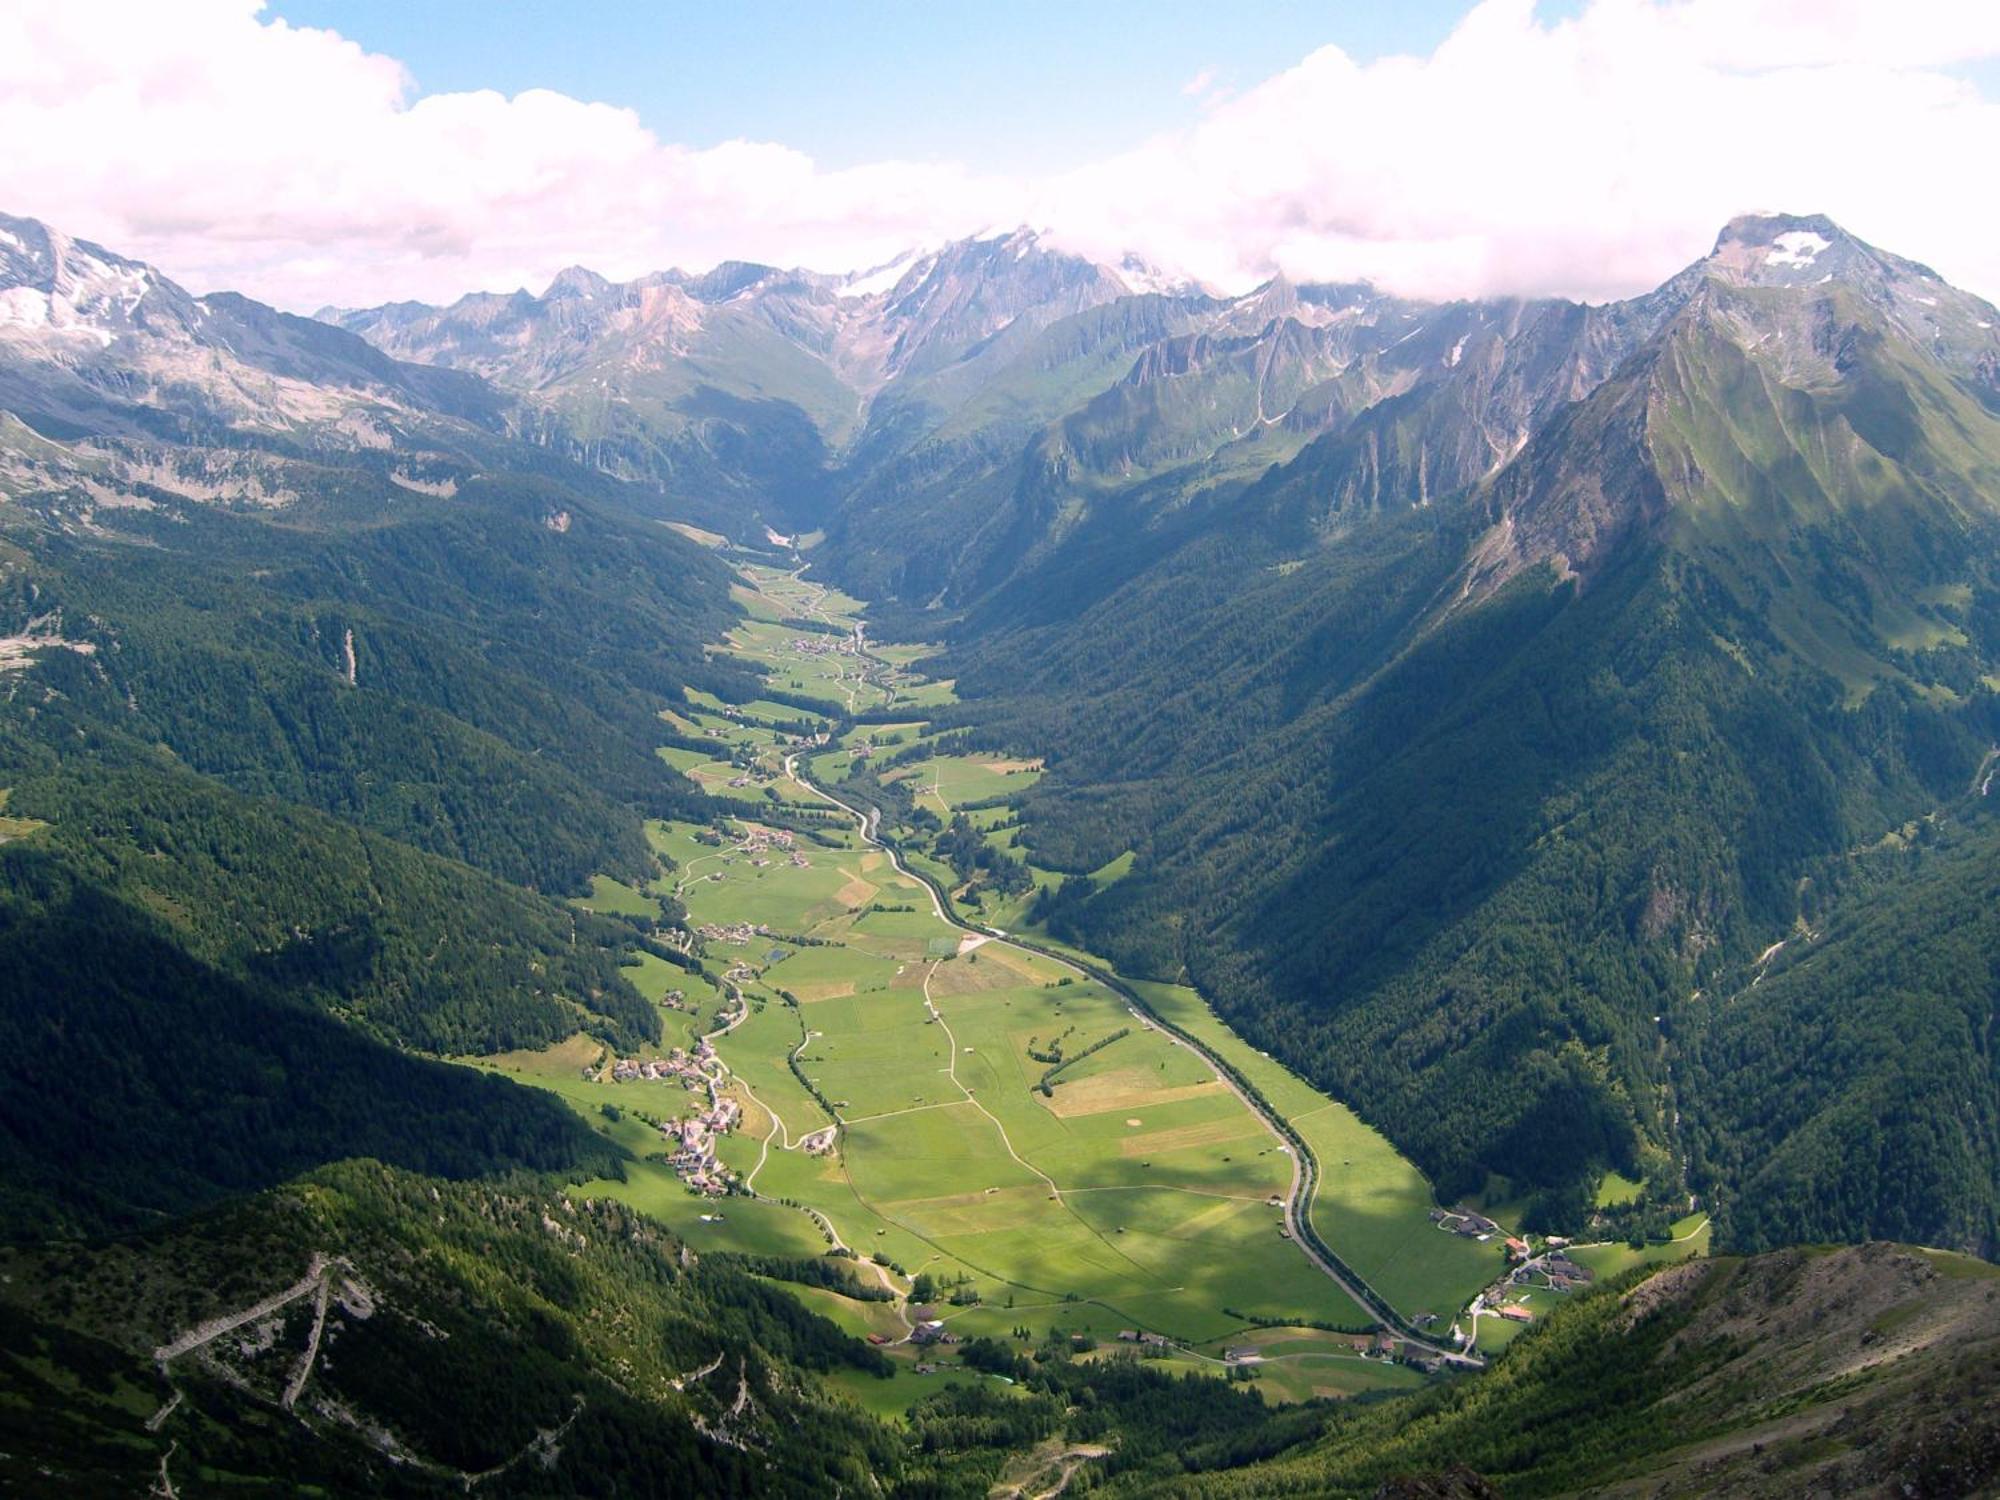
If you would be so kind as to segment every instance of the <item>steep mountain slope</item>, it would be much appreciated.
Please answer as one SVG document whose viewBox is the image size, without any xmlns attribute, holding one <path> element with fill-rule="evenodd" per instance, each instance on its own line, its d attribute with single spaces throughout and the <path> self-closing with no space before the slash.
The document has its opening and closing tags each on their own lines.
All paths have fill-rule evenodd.
<svg viewBox="0 0 2000 1500">
<path fill-rule="evenodd" d="M 149 1228 L 228 1198 L 260 1190 L 332 1160 L 366 1155 L 450 1179 L 523 1171 L 617 1173 L 617 1157 L 561 1104 L 541 1093 L 456 1067 L 411 1058 L 323 1013 L 286 982 L 285 963 L 204 962 L 140 889 L 117 894 L 50 851 L 10 845 L 0 859 L 0 1119 L 0 1212 L 7 1241 L 48 1241 Z M 455 988 L 443 975 L 411 987 L 419 1004 Z M 358 992 L 364 953 L 345 976 L 326 976 L 322 984 Z M 490 936 L 489 913 L 470 903 L 456 908 Z M 511 977 L 505 956 L 486 962 L 486 977 Z M 426 895 L 458 896 L 448 881 Z M 307 843 L 299 853 L 318 858 L 326 852 Z M 459 992 L 470 1011 L 480 992 Z M 384 906 L 403 894 L 391 883 Z"/>
<path fill-rule="evenodd" d="M 133 1492 L 163 1481 L 189 1495 L 248 1485 L 394 1495 L 606 1493 L 809 1495 L 863 1487 L 900 1466 L 888 1430 L 824 1395 L 808 1372 L 882 1365 L 881 1356 L 744 1272 L 699 1263 L 657 1225 L 612 1203 L 572 1203 L 535 1185 L 455 1186 L 359 1163 L 137 1241 L 8 1257 L 5 1444 L 15 1493 Z"/>
<path fill-rule="evenodd" d="M 575 493 L 525 481 L 488 480 L 446 499 L 406 495 L 391 511 L 322 505 L 312 523 L 294 506 L 283 523 L 160 496 L 140 506 L 105 507 L 68 488 L 28 495 L 4 514 L 8 537 L 23 551 L 0 580 L 8 634 L 47 639 L 30 676 L 61 691 L 61 710 L 171 748 L 190 765 L 247 792 L 283 795 L 542 890 L 575 891 L 593 871 L 637 873 L 652 863 L 631 807 L 665 811 L 677 793 L 657 776 L 658 708 L 686 685 L 727 685 L 730 669 L 709 664 L 699 646 L 730 617 L 726 573 L 706 554 L 660 527 L 596 509 Z"/>
<path fill-rule="evenodd" d="M 502 400 L 479 382 L 427 367 L 398 365 L 364 342 L 229 293 L 197 299 L 153 269 L 29 219 L 0 215 L 0 404 L 52 438 L 111 433 L 227 442 L 231 432 L 362 449 L 440 417 L 492 421 Z"/>
<path fill-rule="evenodd" d="M 684 517 L 738 527 L 761 517 L 788 527 L 819 509 L 829 450 L 852 430 L 861 404 L 830 363 L 844 318 L 842 303 L 825 277 L 727 264 L 697 279 L 673 271 L 618 285 L 579 267 L 561 273 L 542 296 L 474 294 L 443 310 L 409 303 L 349 313 L 329 308 L 319 315 L 403 358 L 478 373 L 524 395 L 511 420 L 523 438 L 610 473 L 659 481 Z"/>
<path fill-rule="evenodd" d="M 1061 625 L 1009 633 L 992 610 L 954 668 L 991 736 L 1054 759 L 1024 836 L 1045 864 L 1085 871 L 1136 848 L 1136 871 L 1100 897 L 1066 901 L 1065 926 L 1134 966 L 1193 975 L 1258 1042 L 1313 1069 L 1417 1154 L 1447 1193 L 1476 1189 L 1488 1174 L 1547 1190 L 1537 1212 L 1571 1222 L 1593 1168 L 1615 1163 L 1673 1194 L 1685 1155 L 1672 1126 L 1670 1021 L 1692 992 L 1785 934 L 1801 914 L 1801 879 L 1837 880 L 1844 853 L 1960 794 L 1995 731 L 1993 602 L 2000 584 L 2000 428 L 1989 405 L 1993 311 L 1811 219 L 1732 224 L 1712 258 L 1662 291 L 1656 329 L 1602 385 L 1554 414 L 1488 482 L 1423 508 L 1405 469 L 1398 505 L 1355 511 L 1321 544 L 1236 522 L 1265 496 L 1305 487 L 1316 452 L 1214 508 L 1213 525 Z M 1989 1209 L 1963 1185 L 2000 1165 L 1975 1133 L 1969 1175 L 1941 1185 L 1924 1221 L 1966 1247 L 1991 1248 Z M 1900 1231 L 1910 1207 L 1879 1191 L 1851 1201 L 1842 1234 Z M 1717 1154 L 1704 1186 L 1739 1187 L 1761 1167 L 1754 1151 Z M 1825 241 L 1826 271 L 1794 286 L 1798 235 Z M 1758 1138 L 1748 1116 L 1715 1127 Z M 1839 1086 L 1802 1080 L 1822 1102 Z"/>
<path fill-rule="evenodd" d="M 1678 1097 L 1693 1182 L 1713 1195 L 1724 1237 L 1752 1248 L 1844 1237 L 1858 1219 L 1920 1242 L 1977 1246 L 1990 1256 L 2000 1249 L 2000 1183 L 1992 1169 L 2000 1134 L 2000 1056 L 1994 1051 L 1992 993 L 2000 871 L 2000 833 L 1977 791 L 1950 815 L 1910 825 L 1854 861 L 1847 890 L 1821 897 L 1811 923 L 1675 1013 Z"/>
<path fill-rule="evenodd" d="M 1018 341 L 1065 315 L 1129 295 L 1130 282 L 1117 272 L 1047 248 L 1026 230 L 955 243 L 864 277 L 843 278 L 729 262 L 697 277 L 671 270 L 619 285 L 579 267 L 561 273 L 542 296 L 474 294 L 445 309 L 402 303 L 366 310 L 323 309 L 318 318 L 359 334 L 392 355 L 487 376 L 524 398 L 509 420 L 523 437 L 607 472 L 662 483 L 672 513 L 751 537 L 764 523 L 805 530 L 827 514 L 836 492 L 834 470 L 860 431 L 868 399 L 886 386 L 923 387 L 932 403 L 982 381 L 976 358 L 970 382 L 960 366 L 993 340 Z"/>
</svg>

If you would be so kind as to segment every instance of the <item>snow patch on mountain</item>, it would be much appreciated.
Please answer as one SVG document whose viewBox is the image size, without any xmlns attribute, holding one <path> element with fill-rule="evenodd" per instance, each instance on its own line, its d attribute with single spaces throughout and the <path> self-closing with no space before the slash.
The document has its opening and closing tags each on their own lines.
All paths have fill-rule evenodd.
<svg viewBox="0 0 2000 1500">
<path fill-rule="evenodd" d="M 856 273 L 834 290 L 836 297 L 845 300 L 859 299 L 886 293 L 894 288 L 913 264 L 923 256 L 920 250 L 913 248 L 889 263 L 865 272 Z"/>
<path fill-rule="evenodd" d="M 1809 231 L 1790 231 L 1774 237 L 1767 263 L 1774 265 L 1810 266 L 1821 252 L 1831 248 L 1831 241 L 1819 234 Z"/>
</svg>

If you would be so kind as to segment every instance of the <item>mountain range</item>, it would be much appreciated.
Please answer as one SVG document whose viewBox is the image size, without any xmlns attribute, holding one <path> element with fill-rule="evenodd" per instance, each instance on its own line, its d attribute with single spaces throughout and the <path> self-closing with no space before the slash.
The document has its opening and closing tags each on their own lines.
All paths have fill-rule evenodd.
<svg viewBox="0 0 2000 1500">
<path fill-rule="evenodd" d="M 1633 1170 L 1665 1159 L 1730 1212 L 1731 1189 L 1670 1121 L 1707 1117 L 1674 1068 L 1720 1055 L 1698 1036 L 1735 1022 L 1712 998 L 1773 943 L 1816 932 L 1877 841 L 1911 822 L 1939 830 L 1994 740 L 1996 467 L 2000 454 L 2000 313 L 1918 264 L 1866 245 L 1819 215 L 1738 218 L 1706 257 L 1644 297 L 1594 307 L 1547 299 L 1421 304 L 1360 286 L 1265 285 L 1238 297 L 1065 253 L 1027 229 L 962 241 L 847 277 L 735 263 L 619 284 L 573 267 L 544 291 L 294 318 L 230 296 L 192 297 L 156 271 L 25 220 L 7 220 L 0 382 L 9 472 L 69 527 L 99 527 L 105 507 L 348 505 L 454 495 L 500 469 L 594 491 L 624 516 L 681 518 L 736 536 L 807 535 L 815 568 L 875 602 L 879 628 L 942 641 L 968 701 L 945 716 L 1053 768 L 1026 801 L 1023 843 L 1045 869 L 1083 873 L 1132 850 L 1136 873 L 1102 894 L 1074 885 L 1052 922 L 1140 973 L 1196 979 L 1235 1023 L 1331 1081 L 1453 1191 L 1494 1176 L 1558 1196 L 1611 1159 Z M 1861 1215 L 1862 1226 L 1992 1249 L 1995 1092 L 1990 1054 L 1958 1122 L 1965 1181 L 1915 1214 Z M 1541 1122 L 1579 1121 L 1552 1144 Z"/>
<path fill-rule="evenodd" d="M 0 216 L 0 770 L 0 1183 L 25 1294 L 7 1297 L 9 1411 L 73 1413 L 57 1440 L 9 1417 L 4 1448 L 115 1487 L 148 1448 L 136 1407 L 186 1396 L 221 1467 L 426 1492 L 505 1472 L 572 1419 L 691 1486 L 734 1487 L 820 1493 L 874 1476 L 888 1493 L 984 1493 L 1010 1451 L 1103 1436 L 1076 1411 L 1113 1410 L 1125 1446 L 1104 1473 L 1134 1493 L 1364 1493 L 1415 1472 L 1416 1493 L 1480 1493 L 1455 1455 L 1531 1494 L 1622 1482 L 1783 1490 L 1784 1477 L 1697 1430 L 1749 1390 L 1745 1349 L 1792 1373 L 1757 1406 L 1760 1440 L 1861 1486 L 1991 1483 L 1994 1439 L 1949 1416 L 1993 1346 L 1977 1262 L 1877 1246 L 1827 1259 L 1783 1247 L 1885 1240 L 2000 1255 L 1999 827 L 1989 797 L 2000 739 L 2000 311 L 1816 214 L 1734 219 L 1702 260 L 1629 301 L 1413 301 L 1364 285 L 1265 284 L 1241 296 L 1074 254 L 1029 229 L 979 236 L 843 277 L 739 263 L 614 283 L 580 267 L 531 292 L 293 316 L 226 292 L 195 297 L 157 270 L 29 219 Z M 931 729 L 1044 773 L 991 829 L 1040 881 L 1020 930 L 1104 956 L 1132 979 L 1191 983 L 1240 1034 L 1351 1106 L 1421 1167 L 1443 1202 L 1507 1203 L 1529 1229 L 1571 1233 L 1609 1172 L 1641 1185 L 1623 1221 L 1643 1236 L 1698 1206 L 1731 1259 L 1584 1300 L 1469 1393 L 1426 1394 L 1421 1421 L 1191 1396 L 1150 1372 L 982 1351 L 1024 1400 L 933 1399 L 916 1449 L 823 1403 L 806 1372 L 873 1369 L 868 1351 L 769 1288 L 829 1274 L 770 1261 L 708 1268 L 641 1217 L 568 1202 L 564 1186 L 630 1160 L 546 1093 L 441 1060 L 540 1049 L 581 1031 L 624 1049 L 658 1041 L 661 1013 L 637 986 L 684 962 L 672 902 L 637 922 L 580 908 L 603 879 L 641 885 L 663 868 L 646 820 L 714 813 L 659 750 L 715 748 L 662 708 L 753 699 L 849 729 L 867 715 L 759 680 L 711 645 L 745 618 L 730 566 L 755 558 L 868 600 L 868 638 L 929 648 L 924 669 L 957 685 Z M 323 1252 L 416 1313 L 371 1325 L 350 1282 L 319 1281 L 357 1355 L 306 1437 L 258 1428 L 283 1374 L 255 1348 L 205 1383 L 152 1390 L 131 1320 L 250 1302 Z M 490 1441 L 444 1417 L 389 1460 L 369 1423 L 446 1376 L 427 1327 L 516 1372 L 463 1395 Z M 841 795 L 907 833 L 908 798 L 857 760 Z M 1845 1365 L 1822 1358 L 1797 1310 L 1852 1304 Z M 705 1325 L 729 1331 L 714 1390 L 669 1368 Z M 1607 1415 L 1566 1405 L 1564 1361 L 1599 1371 Z M 1869 1351 L 1914 1323 L 1931 1330 L 1892 1379 Z M 1577 1434 L 1559 1454 L 1504 1438 L 1545 1419 Z M 615 1315 L 623 1275 L 648 1288 L 632 1324 Z M 52 1269 L 84 1239 L 95 1280 Z M 594 1482 L 548 1450 L 562 1493 Z"/>
</svg>

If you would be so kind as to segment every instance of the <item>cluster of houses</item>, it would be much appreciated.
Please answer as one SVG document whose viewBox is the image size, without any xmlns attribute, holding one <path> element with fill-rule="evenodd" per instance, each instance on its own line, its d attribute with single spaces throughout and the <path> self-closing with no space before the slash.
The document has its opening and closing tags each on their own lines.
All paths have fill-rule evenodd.
<svg viewBox="0 0 2000 1500">
<path fill-rule="evenodd" d="M 809 867 L 809 862 L 797 845 L 796 836 L 788 830 L 767 828 L 753 825 L 747 828 L 741 841 L 735 846 L 736 852 L 750 854 L 752 868 L 767 868 L 773 861 L 763 855 L 781 853 L 788 854 L 790 865 L 800 868 Z"/>
<path fill-rule="evenodd" d="M 734 1174 L 720 1162 L 715 1153 L 716 1142 L 736 1127 L 742 1117 L 740 1107 L 733 1099 L 713 1100 L 708 1109 L 697 1115 L 660 1126 L 662 1134 L 674 1149 L 669 1153 L 668 1163 L 691 1189 L 708 1196 L 720 1196 L 732 1190 Z"/>
<path fill-rule="evenodd" d="M 1559 1249 L 1523 1262 L 1510 1274 L 1510 1280 L 1522 1285 L 1544 1285 L 1560 1293 L 1567 1293 L 1586 1285 L 1596 1277 L 1592 1268 L 1574 1261 Z"/>
<path fill-rule="evenodd" d="M 727 924 L 705 923 L 698 925 L 695 930 L 697 935 L 707 941 L 741 946 L 749 943 L 756 937 L 769 935 L 766 926 L 745 922 L 736 922 Z"/>
<path fill-rule="evenodd" d="M 659 1128 L 670 1148 L 668 1163 L 691 1189 L 713 1197 L 730 1192 L 735 1176 L 716 1158 L 716 1141 L 736 1129 L 742 1118 L 741 1104 L 720 1094 L 726 1074 L 708 1038 L 701 1038 L 690 1053 L 677 1047 L 661 1058 L 619 1058 L 604 1066 L 584 1069 L 584 1077 L 599 1082 L 678 1082 L 684 1090 L 705 1095 L 706 1103 L 693 1115 L 662 1124 Z"/>
<path fill-rule="evenodd" d="M 954 1344 L 959 1341 L 957 1336 L 947 1330 L 942 1320 L 935 1316 L 935 1309 L 927 1307 L 917 1307 L 911 1311 L 914 1323 L 909 1339 L 912 1344 L 921 1346 Z"/>
<path fill-rule="evenodd" d="M 1170 1342 L 1164 1335 L 1122 1328 L 1116 1335 L 1117 1341 L 1166 1348 Z"/>
<path fill-rule="evenodd" d="M 1544 1288 L 1565 1294 L 1588 1284 L 1596 1277 L 1593 1269 L 1569 1257 L 1566 1252 L 1568 1240 L 1551 1236 L 1539 1252 L 1523 1239 L 1510 1237 L 1505 1241 L 1511 1264 L 1507 1275 L 1480 1293 L 1467 1309 L 1475 1317 L 1485 1313 L 1513 1322 L 1525 1324 L 1534 1321 L 1535 1311 L 1518 1300 L 1517 1288 Z"/>
<path fill-rule="evenodd" d="M 585 1069 L 585 1077 L 600 1082 L 680 1082 L 687 1090 L 715 1092 L 712 1075 L 714 1054 L 711 1044 L 704 1038 L 696 1043 L 692 1054 L 675 1047 L 664 1057 L 645 1059 L 635 1057 L 615 1059 L 605 1066 Z"/>
</svg>

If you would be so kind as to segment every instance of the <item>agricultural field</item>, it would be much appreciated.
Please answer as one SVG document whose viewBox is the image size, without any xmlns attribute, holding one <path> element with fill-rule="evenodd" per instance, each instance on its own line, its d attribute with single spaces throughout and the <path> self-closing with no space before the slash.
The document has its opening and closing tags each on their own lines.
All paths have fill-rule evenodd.
<svg viewBox="0 0 2000 1500">
<path fill-rule="evenodd" d="M 723 929 L 742 922 L 818 942 L 809 946 L 771 938 L 708 944 L 710 969 L 740 962 L 753 969 L 743 1021 L 714 1043 L 746 1105 L 746 1118 L 723 1154 L 757 1192 L 818 1208 L 851 1246 L 975 1290 L 984 1304 L 1089 1305 L 1103 1330 L 1132 1326 L 1187 1340 L 1220 1338 L 1249 1321 L 1313 1320 L 1363 1327 L 1367 1318 L 1281 1235 L 1278 1207 L 1292 1170 L 1275 1137 L 1185 1048 L 1132 1015 L 1121 998 L 1045 959 L 992 942 L 961 948 L 961 936 L 931 913 L 928 893 L 871 847 L 802 847 L 802 861 L 698 843 L 691 825 L 655 825 L 654 843 L 680 866 L 674 877 L 692 923 Z M 567 1055 L 533 1067 L 514 1057 L 495 1063 L 561 1094 L 590 1119 L 611 1102 L 625 1117 L 679 1109 L 679 1089 L 583 1081 L 579 1057 Z M 824 1249 L 814 1221 L 779 1204 L 722 1199 L 723 1223 L 690 1228 L 694 1243 L 729 1249 L 774 1242 L 763 1208 L 791 1215 L 795 1232 L 775 1239 Z M 684 1225 L 697 1199 L 641 1162 L 627 1183 L 591 1185 Z M 837 1153 L 809 1157 L 798 1145 L 837 1117 L 844 1127 Z M 660 1150 L 642 1127 L 619 1136 L 642 1155 Z M 1030 1054 L 1066 1059 L 1044 1094 L 1037 1087 L 1053 1065 Z M 811 1090 L 789 1066 L 795 1050 Z"/>
<path fill-rule="evenodd" d="M 1608 1171 L 1601 1179 L 1595 1194 L 1595 1203 L 1600 1208 L 1620 1205 L 1637 1200 L 1645 1188 L 1643 1183 L 1625 1177 L 1614 1171 Z"/>
<path fill-rule="evenodd" d="M 1279 1212 L 1269 1201 L 1289 1183 L 1290 1165 L 1267 1130 L 1185 1049 L 1136 1021 L 1119 998 L 1036 956 L 990 943 L 960 951 L 960 935 L 931 913 L 926 891 L 857 840 L 846 850 L 811 849 L 806 867 L 739 856 L 694 869 L 681 894 L 695 923 L 757 922 L 828 946 L 744 945 L 755 968 L 751 1018 L 716 1044 L 719 1056 L 775 1113 L 782 1137 L 795 1141 L 838 1117 L 844 1128 L 837 1159 L 820 1166 L 782 1149 L 767 1158 L 755 1186 L 817 1206 L 861 1249 L 884 1241 L 909 1271 L 970 1280 L 985 1300 L 1094 1302 L 1114 1321 L 1187 1338 L 1218 1336 L 1247 1317 L 1302 1316 L 1360 1325 L 1363 1316 L 1278 1233 Z M 1064 1068 L 1044 1095 L 1036 1086 L 1052 1065 L 1029 1054 L 1071 1057 L 1100 1040 L 1105 1044 Z M 789 1070 L 794 1048 L 809 1083 L 834 1109 L 831 1117 Z"/>
<path fill-rule="evenodd" d="M 1572 1246 L 1568 1252 L 1570 1258 L 1588 1267 L 1601 1279 L 1614 1277 L 1635 1266 L 1670 1262 L 1708 1254 L 1711 1231 L 1707 1214 L 1697 1213 L 1670 1225 L 1671 1240 L 1665 1243 L 1651 1243 L 1636 1249 L 1624 1242 Z"/>
<path fill-rule="evenodd" d="M 798 721 L 802 712 L 768 699 L 730 706 L 696 691 L 662 718 L 677 735 L 707 743 L 663 747 L 662 764 L 719 793 L 710 823 L 652 822 L 647 835 L 671 872 L 646 891 L 599 877 L 582 905 L 651 915 L 663 894 L 683 903 L 703 972 L 691 974 L 648 954 L 629 973 L 649 999 L 682 989 L 689 1009 L 665 1012 L 669 1048 L 707 1037 L 718 1061 L 718 1093 L 742 1112 L 713 1154 L 737 1185 L 731 1197 L 700 1197 L 677 1176 L 658 1126 L 708 1101 L 675 1081 L 610 1081 L 600 1045 L 580 1037 L 548 1053 L 483 1061 L 554 1092 L 635 1155 L 624 1179 L 583 1185 L 661 1216 L 699 1248 L 796 1255 L 845 1244 L 904 1294 L 924 1276 L 935 1314 L 954 1337 L 1077 1332 L 1115 1349 L 1121 1329 L 1166 1336 L 1174 1360 L 1219 1374 L 1222 1347 L 1265 1340 L 1258 1378 L 1274 1401 L 1396 1388 L 1423 1378 L 1385 1360 L 1362 1358 L 1350 1336 L 1372 1322 L 1286 1235 L 1282 1206 L 1296 1170 L 1289 1149 L 1192 1050 L 1108 990 L 1054 959 L 956 928 L 936 913 L 931 894 L 810 783 L 838 790 L 863 742 L 883 757 L 931 732 L 923 710 L 950 701 L 950 685 L 917 678 L 918 649 L 858 647 L 852 602 L 774 569 L 748 569 L 746 588 L 761 601 L 722 648 L 759 667 L 773 688 L 909 717 L 849 727 L 832 743 L 804 744 L 757 721 Z M 1232 1034 L 1190 989 L 1146 984 L 1146 1003 L 1236 1067 L 1309 1144 L 1323 1168 L 1311 1220 L 1330 1245 L 1402 1313 L 1453 1315 L 1502 1269 L 1501 1249 L 1438 1230 L 1428 1183 L 1376 1131 Z M 940 829 L 965 804 L 987 851 L 970 882 L 927 848 L 922 816 L 899 830 L 904 857 L 952 892 L 956 906 L 998 926 L 1016 926 L 1051 873 L 1028 867 L 1026 889 L 1003 897 L 983 876 L 987 859 L 1014 860 L 1010 798 L 1042 775 L 1039 764 L 959 742 L 945 753 L 884 771 Z M 915 1360 L 900 1307 L 792 1288 L 845 1326 L 884 1337 L 898 1360 Z M 873 1409 L 900 1410 L 937 1381 L 908 1372 L 850 1393 Z M 1129 852 L 1093 875 L 1107 885 L 1130 871 Z"/>
<path fill-rule="evenodd" d="M 1232 1032 L 1193 991 L 1186 987 L 1143 982 L 1134 985 L 1156 1011 L 1234 1065 L 1299 1132 L 1320 1164 L 1321 1176 L 1310 1210 L 1314 1228 L 1335 1253 L 1406 1318 L 1433 1312 L 1444 1322 L 1505 1267 L 1502 1246 L 1442 1231 L 1429 1218 L 1434 1201 L 1428 1181 L 1387 1140 L 1345 1106 L 1319 1092 Z"/>
<path fill-rule="evenodd" d="M 940 755 L 885 774 L 884 781 L 902 781 L 908 783 L 918 803 L 945 817 L 965 803 L 983 801 L 1026 789 L 1042 776 L 1040 762 L 995 756 L 961 755 Z"/>
</svg>

